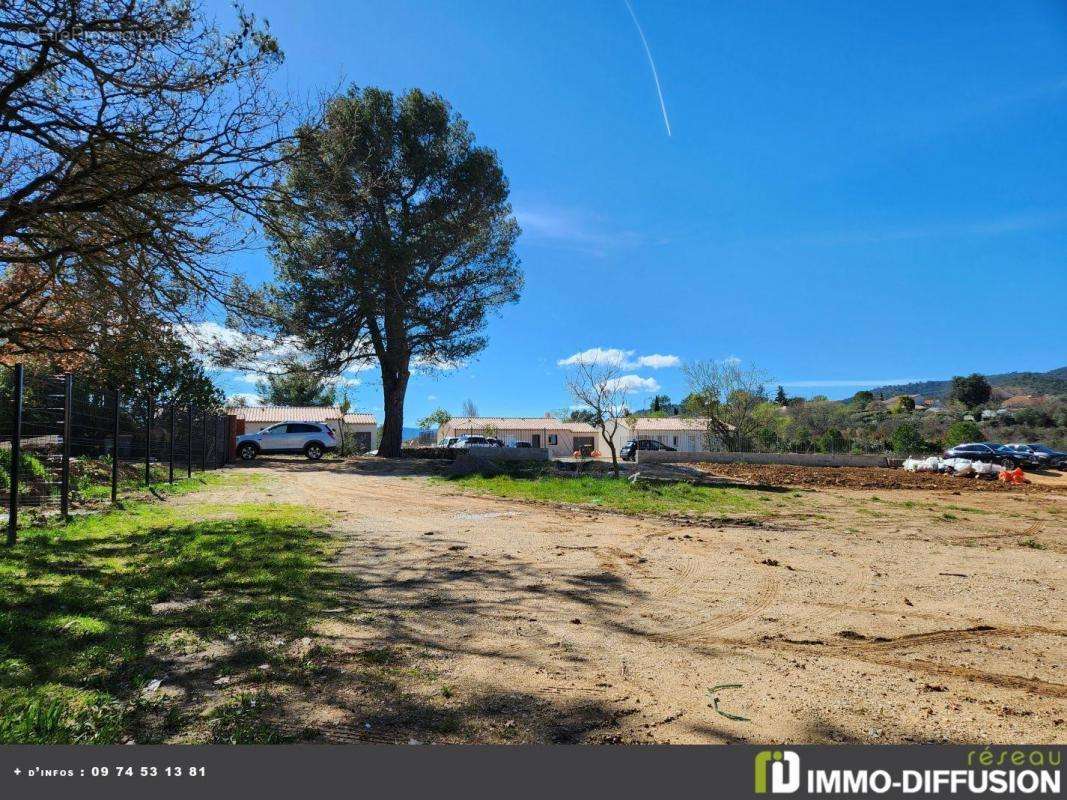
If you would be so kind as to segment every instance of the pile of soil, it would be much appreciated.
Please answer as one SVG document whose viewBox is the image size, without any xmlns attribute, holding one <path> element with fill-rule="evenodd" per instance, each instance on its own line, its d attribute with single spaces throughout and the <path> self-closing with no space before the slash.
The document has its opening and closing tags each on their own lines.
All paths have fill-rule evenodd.
<svg viewBox="0 0 1067 800">
<path fill-rule="evenodd" d="M 1031 491 L 1056 491 L 1067 492 L 1067 485 L 1061 486 L 1042 484 L 1011 485 L 996 480 L 959 477 L 937 473 L 914 473 L 899 469 L 872 467 L 817 467 L 785 465 L 699 463 L 698 467 L 701 471 L 718 476 L 757 484 L 819 488 L 833 487 L 863 489 L 909 489 L 1010 492 Z"/>
</svg>

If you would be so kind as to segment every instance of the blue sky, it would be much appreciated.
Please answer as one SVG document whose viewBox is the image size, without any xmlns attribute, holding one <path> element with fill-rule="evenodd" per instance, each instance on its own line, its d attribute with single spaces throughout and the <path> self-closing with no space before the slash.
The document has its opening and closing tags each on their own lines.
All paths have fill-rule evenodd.
<svg viewBox="0 0 1067 800">
<path fill-rule="evenodd" d="M 974 371 L 1045 370 L 1067 364 L 1067 7 L 1062 2 L 966 3 L 732 3 L 631 1 L 657 68 L 672 135 L 667 130 L 646 52 L 624 0 L 567 3 L 471 2 L 386 2 L 245 0 L 249 10 L 268 19 L 287 56 L 278 87 L 307 98 L 351 83 L 440 92 L 469 121 L 479 143 L 496 148 L 511 183 L 513 205 L 524 231 L 518 246 L 526 278 L 525 295 L 489 324 L 489 347 L 472 363 L 450 373 L 413 378 L 407 398 L 407 425 L 439 405 L 456 414 L 469 396 L 484 415 L 537 415 L 569 405 L 559 361 L 588 348 L 618 349 L 634 379 L 633 407 L 643 406 L 654 386 L 678 400 L 687 392 L 678 360 L 737 358 L 765 369 L 792 393 L 846 396 L 871 383 L 937 378 Z M 381 415 L 380 385 L 368 370 L 351 391 L 356 407 Z M 256 282 L 272 275 L 265 253 L 253 250 L 233 259 L 232 267 Z M 253 390 L 237 374 L 222 375 L 228 394 Z M 227 5 L 218 3 L 219 20 L 231 18 Z"/>
</svg>

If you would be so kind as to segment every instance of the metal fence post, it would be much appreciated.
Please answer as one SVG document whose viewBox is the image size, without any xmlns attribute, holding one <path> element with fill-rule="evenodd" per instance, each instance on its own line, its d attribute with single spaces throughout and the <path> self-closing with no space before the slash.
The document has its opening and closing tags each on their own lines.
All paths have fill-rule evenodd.
<svg viewBox="0 0 1067 800">
<path fill-rule="evenodd" d="M 66 522 L 69 518 L 70 470 L 72 423 L 73 391 L 73 374 L 67 373 L 64 377 L 64 411 L 61 477 L 60 497 L 61 509 L 61 517 Z"/>
<path fill-rule="evenodd" d="M 119 472 L 119 446 L 120 424 L 121 392 L 117 387 L 114 392 L 113 413 L 113 446 L 112 459 L 113 457 L 111 480 L 111 500 L 112 504 L 117 503 L 117 496 Z"/>
<path fill-rule="evenodd" d="M 154 414 L 153 401 L 150 396 L 147 400 L 147 412 L 145 426 L 145 486 L 151 486 L 151 445 L 152 423 Z"/>
<path fill-rule="evenodd" d="M 187 409 L 187 418 L 186 422 L 187 432 L 187 477 L 192 477 L 192 432 L 193 406 L 190 405 Z"/>
<path fill-rule="evenodd" d="M 173 485 L 174 479 L 174 465 L 175 443 L 175 408 L 172 402 L 170 407 L 169 426 L 169 437 L 170 435 L 169 450 L 168 482 Z"/>
<path fill-rule="evenodd" d="M 24 377 L 24 368 L 22 363 L 14 366 L 13 419 L 13 429 L 11 446 L 9 513 L 7 536 L 7 545 L 12 546 L 16 543 L 17 537 L 18 503 L 18 495 L 20 472 L 21 448 L 21 430 L 23 407 Z"/>
<path fill-rule="evenodd" d="M 207 470 L 207 459 L 208 447 L 207 426 L 208 412 L 205 410 L 202 414 L 201 422 L 202 432 L 201 466 L 202 472 Z"/>
<path fill-rule="evenodd" d="M 221 429 L 222 417 L 216 414 L 215 419 L 215 425 L 214 440 L 216 452 L 213 460 L 215 469 L 222 467 L 221 459 L 220 440 L 221 438 L 220 433 Z"/>
</svg>

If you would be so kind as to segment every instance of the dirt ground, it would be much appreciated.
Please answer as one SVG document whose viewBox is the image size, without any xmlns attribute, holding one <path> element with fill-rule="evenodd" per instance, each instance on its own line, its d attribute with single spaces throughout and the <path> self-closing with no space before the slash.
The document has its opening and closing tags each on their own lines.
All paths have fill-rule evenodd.
<svg viewBox="0 0 1067 800">
<path fill-rule="evenodd" d="M 352 576 L 353 587 L 317 631 L 333 655 L 330 667 L 304 691 L 289 689 L 283 709 L 288 723 L 322 741 L 723 743 L 728 742 L 1067 742 L 1066 575 L 1067 495 L 1053 491 L 881 490 L 829 487 L 788 493 L 763 519 L 724 525 L 629 517 L 585 508 L 559 508 L 463 495 L 454 484 L 430 481 L 417 465 L 362 459 L 342 464 L 284 460 L 252 464 L 264 501 L 309 504 L 330 511 L 343 546 L 335 566 Z"/>
<path fill-rule="evenodd" d="M 955 490 L 968 492 L 981 491 L 1015 492 L 1067 492 L 1067 475 L 1053 470 L 1026 473 L 1027 484 L 1010 485 L 998 480 L 924 472 L 908 472 L 902 469 L 836 467 L 832 468 L 785 465 L 735 464 L 717 464 L 705 463 L 694 465 L 702 471 L 714 475 L 755 483 L 816 488 L 891 489 Z"/>
</svg>

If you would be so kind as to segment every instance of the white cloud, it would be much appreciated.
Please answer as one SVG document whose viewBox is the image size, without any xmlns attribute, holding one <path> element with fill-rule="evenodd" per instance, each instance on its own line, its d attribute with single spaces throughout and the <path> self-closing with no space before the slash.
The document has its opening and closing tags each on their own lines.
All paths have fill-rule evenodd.
<svg viewBox="0 0 1067 800">
<path fill-rule="evenodd" d="M 680 358 L 674 355 L 654 354 L 636 356 L 634 350 L 624 350 L 616 348 L 607 348 L 596 347 L 575 353 L 568 357 L 557 361 L 558 366 L 572 366 L 580 364 L 600 364 L 616 366 L 625 369 L 635 369 L 644 367 L 654 369 L 677 367 L 681 364 Z"/>
<path fill-rule="evenodd" d="M 522 206 L 516 209 L 515 216 L 523 231 L 524 238 L 559 248 L 575 250 L 598 257 L 604 257 L 609 249 L 630 246 L 641 242 L 643 237 L 632 231 L 611 229 L 599 217 L 578 211 L 567 209 Z"/>
<path fill-rule="evenodd" d="M 299 359 L 302 355 L 294 338 L 277 341 L 264 337 L 250 337 L 213 321 L 205 321 L 176 328 L 178 334 L 194 353 L 198 354 L 209 369 L 219 369 L 220 365 L 211 357 L 221 347 L 233 348 L 242 345 L 254 345 L 258 355 L 249 366 L 256 372 L 266 372 L 283 360 L 292 359 Z M 259 379 L 260 375 L 256 375 L 252 382 Z"/>
<path fill-rule="evenodd" d="M 735 366 L 742 363 L 742 359 L 734 355 L 731 355 L 723 359 L 723 363 L 729 365 Z"/>
<path fill-rule="evenodd" d="M 643 378 L 634 374 L 630 374 L 621 376 L 610 380 L 605 383 L 605 388 L 609 391 L 613 391 L 620 390 L 628 394 L 647 393 L 657 392 L 661 388 L 659 383 L 653 378 Z"/>
<path fill-rule="evenodd" d="M 227 403 L 236 405 L 238 402 L 243 400 L 245 405 L 254 406 L 258 406 L 260 403 L 258 396 L 250 393 L 235 393 L 227 396 Z"/>
<path fill-rule="evenodd" d="M 639 356 L 634 364 L 637 366 L 655 369 L 678 367 L 682 364 L 680 358 L 674 355 L 651 354 L 644 356 Z"/>
<path fill-rule="evenodd" d="M 427 396 L 427 400 L 428 402 L 432 402 L 437 400 L 437 396 L 432 394 Z"/>
<path fill-rule="evenodd" d="M 328 381 L 329 384 L 337 388 L 354 388 L 359 386 L 363 383 L 360 379 L 343 375 L 335 379 Z"/>
<path fill-rule="evenodd" d="M 618 349 L 594 347 L 574 354 L 556 362 L 560 366 L 571 366 L 579 364 L 607 364 L 617 366 L 623 366 L 635 351 L 626 351 Z"/>
</svg>

